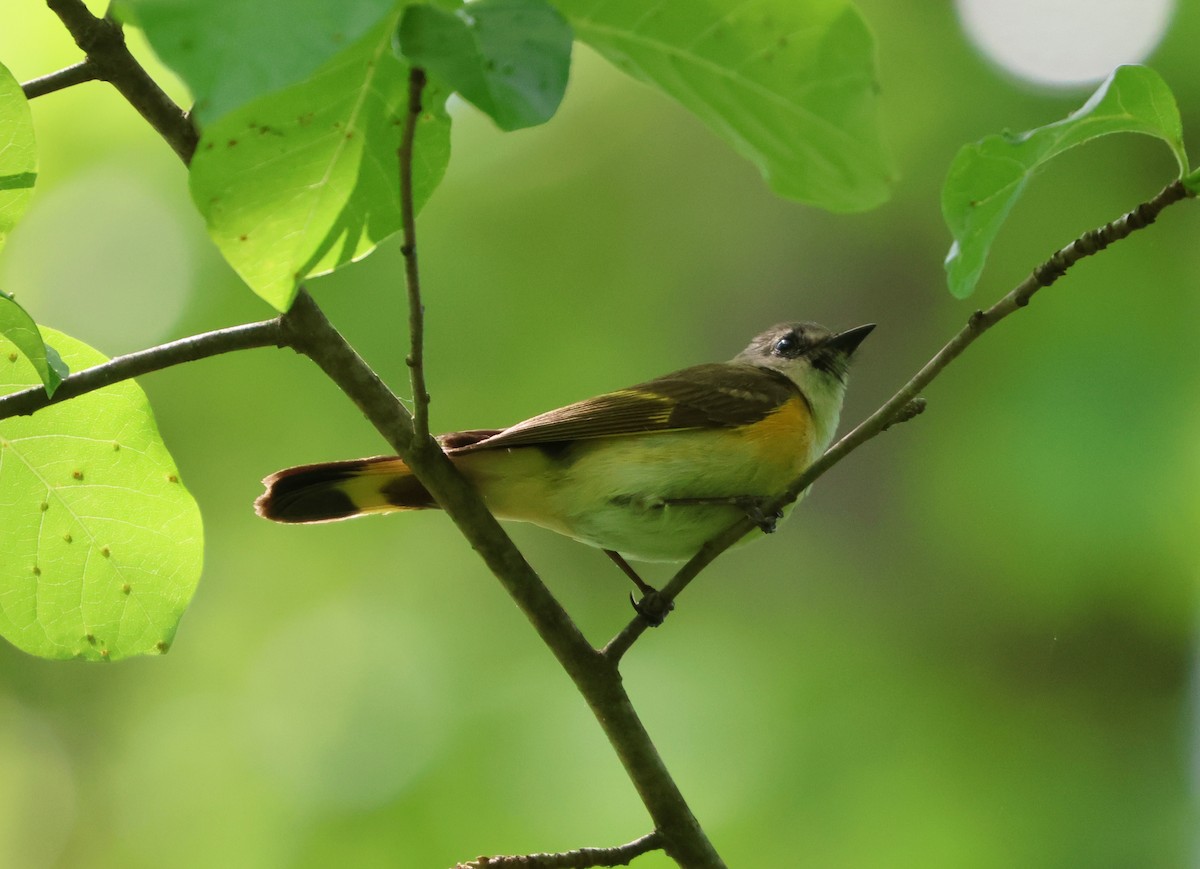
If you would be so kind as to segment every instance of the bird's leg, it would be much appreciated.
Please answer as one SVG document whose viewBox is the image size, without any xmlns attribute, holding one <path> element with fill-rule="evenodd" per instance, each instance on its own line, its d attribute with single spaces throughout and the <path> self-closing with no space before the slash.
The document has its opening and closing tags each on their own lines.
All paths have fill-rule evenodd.
<svg viewBox="0 0 1200 869">
<path fill-rule="evenodd" d="M 782 510 L 778 509 L 768 514 L 764 508 L 772 499 L 768 496 L 722 496 L 666 499 L 662 502 L 666 505 L 722 505 L 735 507 L 743 512 L 764 533 L 773 533 L 782 514 Z"/>
<path fill-rule="evenodd" d="M 637 587 L 642 594 L 641 600 L 635 601 L 631 593 L 630 601 L 635 611 L 654 627 L 661 624 L 667 615 L 674 607 L 673 602 L 663 600 L 656 589 L 644 581 L 620 554 L 613 550 L 603 549 L 604 553 L 614 562 Z"/>
<path fill-rule="evenodd" d="M 635 585 L 643 595 L 655 594 L 658 591 L 644 581 L 626 560 L 618 552 L 604 548 L 604 553 L 616 564 Z"/>
</svg>

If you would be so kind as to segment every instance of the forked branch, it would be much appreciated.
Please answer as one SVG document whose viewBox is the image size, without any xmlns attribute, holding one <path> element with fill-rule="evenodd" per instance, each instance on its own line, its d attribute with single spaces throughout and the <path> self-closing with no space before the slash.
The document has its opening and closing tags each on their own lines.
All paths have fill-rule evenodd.
<svg viewBox="0 0 1200 869">
<path fill-rule="evenodd" d="M 427 401 L 423 365 L 423 318 L 417 268 L 411 165 L 424 79 L 414 68 L 399 160 L 405 233 L 404 250 L 412 333 L 411 363 L 414 410 L 412 415 L 336 330 L 303 290 L 289 313 L 278 319 L 197 336 L 118 359 L 69 376 L 51 401 L 39 386 L 0 399 L 0 418 L 33 411 L 123 379 L 229 350 L 271 345 L 290 346 L 310 357 L 357 405 L 412 468 L 517 603 L 575 683 L 604 730 L 648 810 L 658 832 L 618 848 L 488 859 L 474 866 L 574 866 L 621 865 L 639 854 L 659 847 L 688 869 L 720 869 L 725 866 L 689 809 L 637 715 L 622 684 L 618 666 L 621 657 L 647 626 L 637 618 L 600 652 L 591 647 L 479 498 L 440 450 L 428 448 Z M 1076 261 L 1153 222 L 1163 208 L 1190 195 L 1178 181 L 1125 216 L 1083 236 L 1056 253 L 993 307 L 973 314 L 966 326 L 884 405 L 831 448 L 788 488 L 776 505 L 787 504 L 854 449 L 922 408 L 919 393 L 988 328 L 1022 307 L 1042 287 L 1051 285 Z M 169 99 L 129 53 L 117 23 L 93 16 L 81 0 L 46 0 L 88 57 L 83 65 L 27 84 L 36 96 L 94 75 L 112 83 L 187 163 L 196 147 L 197 133 L 188 115 Z M 667 601 L 677 596 L 703 568 L 754 527 L 747 518 L 707 543 L 661 591 Z"/>
<path fill-rule="evenodd" d="M 189 116 L 174 103 L 129 52 L 120 25 L 112 19 L 95 17 L 81 0 L 46 0 L 48 7 L 58 16 L 80 49 L 84 51 L 94 77 L 110 82 L 139 114 L 143 116 L 185 163 L 189 163 L 198 141 L 198 133 Z"/>
</svg>

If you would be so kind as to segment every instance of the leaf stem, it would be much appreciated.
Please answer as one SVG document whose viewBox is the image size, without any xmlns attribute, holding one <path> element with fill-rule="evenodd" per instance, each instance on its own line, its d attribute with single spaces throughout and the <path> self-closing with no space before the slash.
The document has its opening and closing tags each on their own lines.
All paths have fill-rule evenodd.
<svg viewBox="0 0 1200 869">
<path fill-rule="evenodd" d="M 1030 275 L 987 310 L 977 310 L 962 329 L 883 405 L 830 448 L 789 486 L 786 492 L 763 510 L 768 514 L 794 501 L 817 479 L 859 447 L 909 415 L 913 402 L 920 402 L 919 394 L 956 358 L 995 324 L 1024 307 L 1039 290 L 1056 282 L 1075 263 L 1152 224 L 1165 207 L 1195 195 L 1177 179 L 1154 196 L 1113 221 L 1080 236 L 1033 269 Z M 660 598 L 669 603 L 711 562 L 755 527 L 751 519 L 743 518 L 709 541 L 685 564 L 659 592 Z M 650 625 L 639 616 L 634 619 L 604 647 L 603 654 L 616 663 Z"/>
</svg>

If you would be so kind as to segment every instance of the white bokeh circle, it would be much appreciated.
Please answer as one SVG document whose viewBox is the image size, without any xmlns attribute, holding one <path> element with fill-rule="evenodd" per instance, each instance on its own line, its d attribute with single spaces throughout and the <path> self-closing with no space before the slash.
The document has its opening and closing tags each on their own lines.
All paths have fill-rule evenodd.
<svg viewBox="0 0 1200 869">
<path fill-rule="evenodd" d="M 1103 80 L 1118 65 L 1143 61 L 1156 47 L 1165 33 L 1174 12 L 1175 0 L 991 0 L 955 0 L 958 15 L 969 38 L 988 58 L 1015 76 L 1042 84 L 1065 87 L 1089 84 Z"/>
</svg>

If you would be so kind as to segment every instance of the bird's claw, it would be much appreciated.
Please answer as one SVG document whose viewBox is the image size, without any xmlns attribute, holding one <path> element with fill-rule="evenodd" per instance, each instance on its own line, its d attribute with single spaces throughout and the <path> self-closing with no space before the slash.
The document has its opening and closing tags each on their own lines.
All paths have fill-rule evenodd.
<svg viewBox="0 0 1200 869">
<path fill-rule="evenodd" d="M 769 513 L 764 509 L 770 499 L 753 496 L 749 496 L 737 499 L 736 504 L 753 523 L 765 534 L 773 533 L 776 529 L 778 521 L 783 517 L 783 509 L 777 508 Z"/>
<path fill-rule="evenodd" d="M 674 608 L 674 602 L 666 599 L 656 590 L 650 589 L 640 600 L 636 600 L 630 592 L 630 602 L 634 610 L 652 627 L 656 627 L 662 624 L 666 617 Z"/>
</svg>

